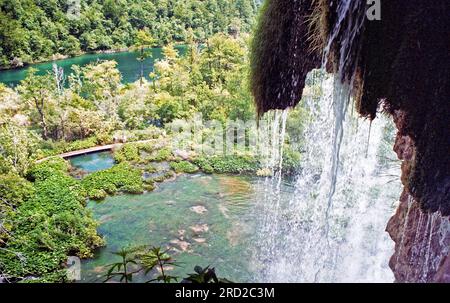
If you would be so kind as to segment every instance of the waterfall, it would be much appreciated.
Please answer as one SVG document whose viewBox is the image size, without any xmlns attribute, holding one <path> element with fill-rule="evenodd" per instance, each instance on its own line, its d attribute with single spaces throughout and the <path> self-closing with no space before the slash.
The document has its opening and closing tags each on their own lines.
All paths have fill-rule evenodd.
<svg viewBox="0 0 450 303">
<path fill-rule="evenodd" d="M 302 153 L 301 168 L 297 173 L 293 186 L 285 186 L 281 174 L 283 145 L 271 150 L 268 162 L 273 169 L 273 177 L 267 178 L 261 184 L 264 189 L 254 211 L 261 215 L 257 217 L 258 238 L 255 242 L 253 264 L 256 273 L 255 280 L 265 282 L 391 282 L 395 279 L 387 264 L 394 248 L 385 230 L 385 225 L 395 208 L 395 203 L 401 191 L 399 163 L 391 148 L 394 137 L 394 129 L 389 120 L 382 116 L 372 122 L 359 119 L 350 108 L 349 88 L 336 77 L 327 75 L 322 82 L 320 99 L 309 96 L 304 97 L 301 104 L 308 109 L 310 118 L 303 134 L 304 141 Z M 284 142 L 287 113 L 276 112 L 269 115 L 268 124 L 272 124 L 272 142 Z"/>
<path fill-rule="evenodd" d="M 282 199 L 281 194 L 282 171 L 283 159 L 283 147 L 285 139 L 287 117 L 288 115 L 288 110 L 280 111 L 269 113 L 266 120 L 263 120 L 264 125 L 260 127 L 259 132 L 262 137 L 261 141 L 266 142 L 262 147 L 267 151 L 262 153 L 265 155 L 265 165 L 272 173 L 272 177 L 265 177 L 263 184 L 263 200 L 271 203 L 262 203 L 263 210 L 259 212 L 264 216 L 261 217 L 262 223 L 260 226 L 262 229 L 259 235 L 263 235 L 267 244 L 262 249 L 259 253 L 258 258 L 264 261 L 263 259 L 269 260 L 276 257 L 276 248 L 278 244 L 278 235 L 280 232 L 279 228 L 282 221 L 280 209 L 280 204 Z M 270 138 L 266 137 L 270 134 Z"/>
</svg>

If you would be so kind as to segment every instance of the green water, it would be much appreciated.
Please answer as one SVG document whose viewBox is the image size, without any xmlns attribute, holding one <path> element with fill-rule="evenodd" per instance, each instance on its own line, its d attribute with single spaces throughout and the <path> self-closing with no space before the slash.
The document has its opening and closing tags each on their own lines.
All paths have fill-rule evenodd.
<svg viewBox="0 0 450 303">
<path fill-rule="evenodd" d="M 26 77 L 27 70 L 31 67 L 38 69 L 37 75 L 43 75 L 52 70 L 53 62 L 64 69 L 64 74 L 67 76 L 72 72 L 71 67 L 73 65 L 84 66 L 88 64 L 93 63 L 99 60 L 115 60 L 118 64 L 118 68 L 122 75 L 122 81 L 124 84 L 134 82 L 140 78 L 140 63 L 137 59 L 139 52 L 120 52 L 122 53 L 98 54 L 88 54 L 72 58 L 50 62 L 41 63 L 28 66 L 23 68 L 0 71 L 0 82 L 10 86 L 15 86 Z M 144 63 L 144 74 L 147 79 L 149 74 L 153 71 L 154 60 L 163 58 L 161 48 L 155 48 L 151 50 L 152 56 L 146 59 Z M 175 47 L 182 55 L 186 49 L 182 46 Z"/>
<path fill-rule="evenodd" d="M 135 246 L 152 245 L 170 249 L 170 253 L 181 266 L 168 271 L 172 275 L 184 277 L 193 272 L 194 266 L 199 265 L 204 267 L 210 265 L 216 268 L 218 275 L 236 281 L 243 282 L 252 281 L 251 250 L 253 240 L 255 218 L 251 210 L 256 202 L 256 192 L 253 185 L 258 181 L 249 177 L 195 174 L 179 176 L 176 180 L 163 183 L 153 192 L 142 195 L 122 195 L 111 197 L 100 203 L 90 202 L 87 207 L 92 210 L 95 218 L 101 222 L 98 232 L 104 236 L 107 245 L 96 252 L 95 258 L 82 261 L 82 269 L 81 273 L 83 282 L 101 282 L 106 269 L 106 265 L 119 260 L 111 253 L 127 245 Z M 151 279 L 142 275 L 135 278 L 135 282 L 142 282 Z M 193 208 L 203 209 L 203 213 L 196 213 Z"/>
<path fill-rule="evenodd" d="M 73 157 L 69 160 L 72 166 L 87 172 L 93 172 L 107 169 L 112 167 L 115 162 L 111 152 L 99 152 L 98 153 L 94 153 Z"/>
</svg>

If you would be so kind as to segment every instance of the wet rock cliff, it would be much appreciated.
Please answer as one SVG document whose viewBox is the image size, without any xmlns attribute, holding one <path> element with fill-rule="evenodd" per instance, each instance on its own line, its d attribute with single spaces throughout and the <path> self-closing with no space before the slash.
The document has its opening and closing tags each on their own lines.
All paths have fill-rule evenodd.
<svg viewBox="0 0 450 303">
<path fill-rule="evenodd" d="M 259 115 L 271 109 L 282 109 L 294 106 L 300 101 L 306 76 L 311 70 L 322 66 L 352 87 L 353 99 L 361 116 L 373 120 L 380 114 L 390 115 L 396 124 L 398 132 L 394 148 L 402 163 L 402 181 L 404 188 L 399 207 L 387 226 L 387 230 L 395 243 L 395 253 L 389 261 L 397 282 L 450 282 L 450 103 L 450 21 L 448 17 L 450 2 L 446 0 L 413 0 L 381 1 L 381 20 L 369 20 L 367 13 L 369 7 L 364 0 L 265 0 L 252 47 L 252 87 Z"/>
</svg>

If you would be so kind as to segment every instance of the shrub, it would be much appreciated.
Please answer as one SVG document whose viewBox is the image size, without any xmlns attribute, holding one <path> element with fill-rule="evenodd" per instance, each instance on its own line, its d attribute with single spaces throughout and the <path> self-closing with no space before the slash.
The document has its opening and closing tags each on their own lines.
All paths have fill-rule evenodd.
<svg viewBox="0 0 450 303">
<path fill-rule="evenodd" d="M 290 174 L 295 173 L 299 169 L 301 161 L 301 156 L 300 152 L 296 151 L 289 147 L 284 148 L 283 159 L 283 169 L 285 173 Z"/>
<path fill-rule="evenodd" d="M 232 156 L 222 156 L 200 157 L 194 160 L 194 163 L 201 168 L 201 169 L 210 173 L 212 172 L 219 173 L 235 173 L 256 172 L 260 167 L 259 161 L 255 158 L 250 156 L 244 156 L 234 155 Z"/>
<path fill-rule="evenodd" d="M 5 175 L 0 175 L 0 198 L 6 201 L 10 205 L 15 207 L 21 205 L 25 201 L 26 201 L 32 196 L 34 192 L 34 188 L 31 183 L 24 179 L 18 175 L 13 173 L 9 173 Z M 0 202 L 0 211 L 3 204 Z"/>
<path fill-rule="evenodd" d="M 8 215 L 7 221 L 11 223 L 12 228 L 11 233 L 15 236 L 8 239 L 8 250 L 0 250 L 0 261 L 2 273 L 11 277 L 23 277 L 30 276 L 37 277 L 39 282 L 61 282 L 66 279 L 65 271 L 62 266 L 69 254 L 74 254 L 82 258 L 92 257 L 94 248 L 103 245 L 103 240 L 97 234 L 96 229 L 98 225 L 89 211 L 84 207 L 85 197 L 79 182 L 68 175 L 64 170 L 64 162 L 58 161 L 48 161 L 34 166 L 32 175 L 37 179 L 34 185 L 34 192 L 25 203 L 21 203 L 14 213 Z M 48 173 L 53 170 L 53 174 Z"/>
<path fill-rule="evenodd" d="M 134 194 L 143 192 L 143 183 L 141 173 L 138 169 L 132 168 L 128 163 L 121 163 L 111 168 L 106 170 L 95 172 L 89 175 L 82 180 L 82 185 L 87 194 L 88 198 L 95 199 L 101 198 L 102 194 L 100 197 L 98 192 L 102 190 L 112 195 L 119 191 Z"/>
<path fill-rule="evenodd" d="M 59 157 L 55 157 L 34 165 L 29 171 L 27 175 L 28 179 L 33 180 L 42 181 L 55 174 L 63 175 L 67 173 L 71 165 L 65 160 Z"/>
<path fill-rule="evenodd" d="M 178 162 L 172 162 L 170 163 L 170 167 L 177 173 L 194 173 L 198 171 L 199 169 L 197 166 L 187 161 L 182 161 Z"/>
<path fill-rule="evenodd" d="M 114 158 L 117 163 L 121 163 L 127 161 L 132 162 L 136 162 L 140 160 L 140 156 L 138 146 L 135 144 L 133 144 L 129 143 L 131 144 L 126 144 L 124 145 L 118 150 L 114 153 Z"/>
<path fill-rule="evenodd" d="M 168 148 L 163 148 L 159 150 L 158 150 L 156 154 L 156 155 L 153 160 L 157 162 L 168 161 L 171 159 L 172 155 L 172 153 L 170 149 Z"/>
<path fill-rule="evenodd" d="M 113 136 L 107 133 L 98 133 L 96 137 L 96 143 L 99 145 L 104 145 L 111 144 L 115 141 L 114 140 Z"/>
<path fill-rule="evenodd" d="M 87 139 L 74 141 L 69 143 L 63 148 L 63 152 L 67 152 L 85 149 L 97 146 L 98 145 L 98 141 L 97 137 L 94 136 Z"/>
</svg>

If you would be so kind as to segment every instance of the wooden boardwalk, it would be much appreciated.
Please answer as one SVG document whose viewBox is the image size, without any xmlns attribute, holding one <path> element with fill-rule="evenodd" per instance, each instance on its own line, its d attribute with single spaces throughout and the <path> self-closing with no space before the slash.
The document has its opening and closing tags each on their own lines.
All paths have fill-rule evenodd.
<svg viewBox="0 0 450 303">
<path fill-rule="evenodd" d="M 124 144 L 120 143 L 116 143 L 118 144 L 113 144 L 101 146 L 98 146 L 81 150 L 74 151 L 70 152 L 68 152 L 58 155 L 60 157 L 64 158 L 64 159 L 73 157 L 81 155 L 99 152 L 103 151 L 112 150 L 115 148 L 121 147 Z"/>
<path fill-rule="evenodd" d="M 74 151 L 64 153 L 57 155 L 44 158 L 36 161 L 36 163 L 40 163 L 52 158 L 59 157 L 65 159 L 66 159 L 77 156 L 93 153 L 111 150 L 118 148 L 124 145 L 126 143 L 114 143 L 116 144 L 112 144 L 106 145 L 93 147 L 85 149 Z M 126 142 L 129 143 L 137 143 L 135 144 L 144 143 L 148 143 L 153 141 L 155 140 L 141 140 L 143 141 Z"/>
</svg>

